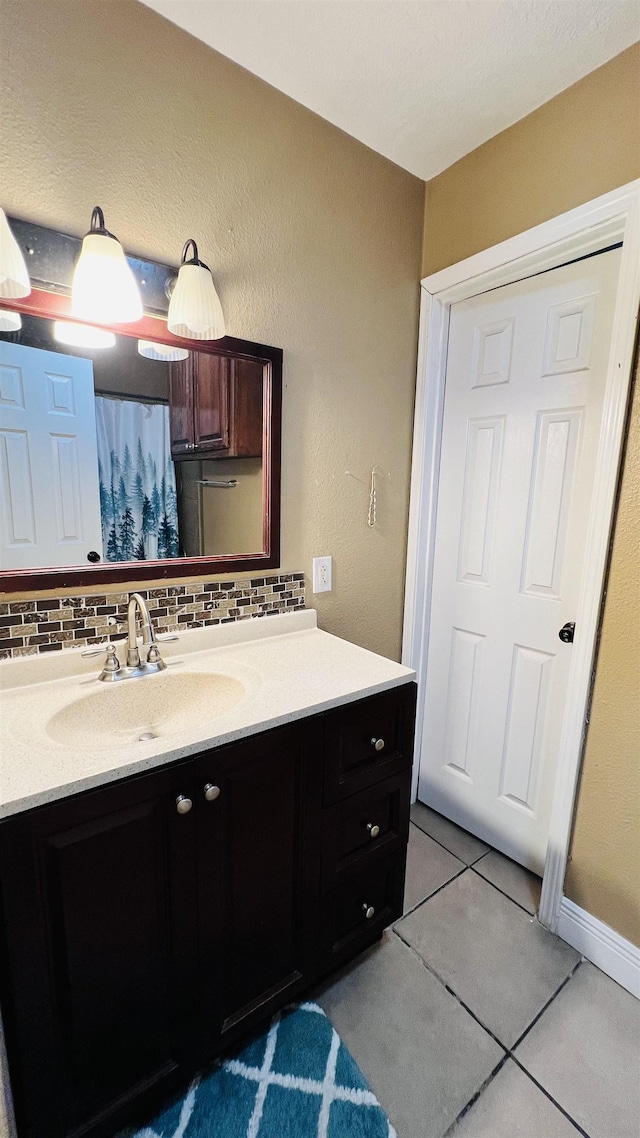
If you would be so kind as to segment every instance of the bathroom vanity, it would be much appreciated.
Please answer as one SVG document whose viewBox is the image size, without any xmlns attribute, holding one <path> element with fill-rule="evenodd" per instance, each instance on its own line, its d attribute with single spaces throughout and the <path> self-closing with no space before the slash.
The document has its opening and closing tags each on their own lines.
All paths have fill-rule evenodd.
<svg viewBox="0 0 640 1138">
<path fill-rule="evenodd" d="M 411 671 L 317 630 L 314 613 L 307 612 L 186 633 L 178 645 L 167 645 L 167 673 L 124 684 L 100 684 L 76 651 L 55 660 L 11 662 L 13 686 L 3 692 L 3 755 L 0 839 L 3 961 L 1 999 L 19 1138 L 65 1138 L 114 1133 L 119 1126 L 133 1124 L 168 1092 L 262 1021 L 378 938 L 402 911 L 416 689 Z M 209 717 L 176 722 L 171 709 L 150 719 L 156 738 L 130 738 L 131 709 L 112 688 L 152 696 L 162 682 L 189 691 L 192 676 L 200 687 L 216 676 L 238 685 L 217 712 L 214 683 Z M 94 714 L 88 699 L 99 700 L 93 735 L 82 745 L 83 716 Z"/>
</svg>

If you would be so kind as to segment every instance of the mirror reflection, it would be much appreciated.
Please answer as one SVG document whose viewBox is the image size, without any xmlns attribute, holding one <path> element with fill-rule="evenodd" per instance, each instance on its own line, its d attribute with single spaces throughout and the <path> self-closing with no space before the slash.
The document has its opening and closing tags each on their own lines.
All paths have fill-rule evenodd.
<svg viewBox="0 0 640 1138">
<path fill-rule="evenodd" d="M 103 329 L 23 314 L 20 330 L 0 333 L 0 570 L 256 553 L 264 550 L 264 404 L 266 368 L 262 360 L 229 357 L 143 341 Z"/>
</svg>

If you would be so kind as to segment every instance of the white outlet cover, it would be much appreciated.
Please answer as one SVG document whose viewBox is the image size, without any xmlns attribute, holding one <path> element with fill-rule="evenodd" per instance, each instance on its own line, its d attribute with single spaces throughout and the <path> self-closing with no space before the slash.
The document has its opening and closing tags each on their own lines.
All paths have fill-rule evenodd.
<svg viewBox="0 0 640 1138">
<path fill-rule="evenodd" d="M 313 558 L 313 593 L 318 593 L 331 591 L 332 587 L 332 560 L 331 556 L 322 556 Z"/>
</svg>

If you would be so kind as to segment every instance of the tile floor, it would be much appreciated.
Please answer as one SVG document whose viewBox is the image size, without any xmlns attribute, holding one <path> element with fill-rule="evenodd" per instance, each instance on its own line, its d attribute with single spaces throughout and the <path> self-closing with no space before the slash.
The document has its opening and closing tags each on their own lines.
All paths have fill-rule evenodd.
<svg viewBox="0 0 640 1138">
<path fill-rule="evenodd" d="M 377 944 L 324 987 L 317 997 L 357 1060 L 401 1138 L 637 1138 L 640 1134 L 640 1003 L 535 920 L 541 881 L 424 805 L 412 807 L 404 915 Z"/>
</svg>

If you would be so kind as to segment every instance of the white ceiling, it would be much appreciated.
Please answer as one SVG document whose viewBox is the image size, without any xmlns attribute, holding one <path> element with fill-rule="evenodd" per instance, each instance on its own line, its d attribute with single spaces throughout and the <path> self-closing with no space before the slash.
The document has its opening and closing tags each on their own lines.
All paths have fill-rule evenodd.
<svg viewBox="0 0 640 1138">
<path fill-rule="evenodd" d="M 356 138 L 425 180 L 430 178 L 591 71 L 640 38 L 640 6 L 636 0 L 143 0 L 148 6 Z"/>
</svg>

